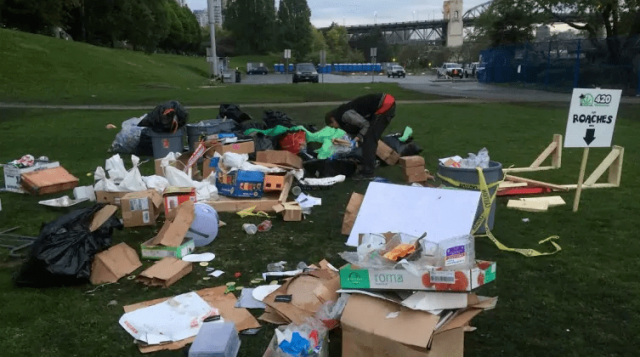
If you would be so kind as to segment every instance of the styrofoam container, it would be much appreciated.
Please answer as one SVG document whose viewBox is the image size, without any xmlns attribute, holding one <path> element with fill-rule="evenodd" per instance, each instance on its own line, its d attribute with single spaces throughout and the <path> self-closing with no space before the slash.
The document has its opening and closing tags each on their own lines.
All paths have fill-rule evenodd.
<svg viewBox="0 0 640 357">
<path fill-rule="evenodd" d="M 195 340 L 189 350 L 188 357 L 236 357 L 238 353 L 241 343 L 234 323 L 230 322 L 215 322 L 210 322 L 204 323 L 197 335 Z"/>
</svg>

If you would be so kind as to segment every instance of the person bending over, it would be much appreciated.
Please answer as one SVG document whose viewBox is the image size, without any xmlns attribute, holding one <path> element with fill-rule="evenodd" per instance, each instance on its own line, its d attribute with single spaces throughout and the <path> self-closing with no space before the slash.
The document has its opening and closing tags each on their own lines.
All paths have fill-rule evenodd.
<svg viewBox="0 0 640 357">
<path fill-rule="evenodd" d="M 375 176 L 375 166 L 376 154 L 378 142 L 390 122 L 395 116 L 395 111 L 396 107 L 395 98 L 389 94 L 382 93 L 378 94 L 371 94 L 362 96 L 342 105 L 326 114 L 325 119 L 326 125 L 336 128 L 341 128 L 355 140 L 362 149 L 363 155 L 362 168 L 353 178 L 357 180 L 372 180 Z"/>
</svg>

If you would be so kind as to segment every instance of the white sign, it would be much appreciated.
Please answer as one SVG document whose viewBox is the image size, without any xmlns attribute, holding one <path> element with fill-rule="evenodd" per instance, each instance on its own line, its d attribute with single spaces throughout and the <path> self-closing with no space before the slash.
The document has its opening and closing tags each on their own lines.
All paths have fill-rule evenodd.
<svg viewBox="0 0 640 357">
<path fill-rule="evenodd" d="M 291 49 L 285 49 L 284 52 L 284 58 L 286 59 L 290 59 L 291 57 Z"/>
<path fill-rule="evenodd" d="M 371 48 L 370 51 L 370 57 L 377 57 L 377 48 Z"/>
<path fill-rule="evenodd" d="M 565 137 L 564 147 L 571 148 L 598 147 L 611 147 L 614 130 L 621 96 L 621 90 L 588 89 L 574 88 Z"/>
</svg>

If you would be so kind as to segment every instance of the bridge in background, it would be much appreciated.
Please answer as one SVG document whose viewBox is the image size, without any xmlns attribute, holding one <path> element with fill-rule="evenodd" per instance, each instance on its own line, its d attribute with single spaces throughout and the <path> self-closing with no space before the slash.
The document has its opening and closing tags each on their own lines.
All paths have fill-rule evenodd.
<svg viewBox="0 0 640 357">
<path fill-rule="evenodd" d="M 459 18 L 460 9 L 462 9 L 462 0 L 453 0 L 444 2 L 444 18 L 435 20 L 377 24 L 348 26 L 346 28 L 350 41 L 354 41 L 360 38 L 368 36 L 375 30 L 381 31 L 387 42 L 391 44 L 423 43 L 435 45 L 457 46 L 462 45 L 463 28 L 469 27 L 473 27 L 477 18 L 491 5 L 491 1 L 487 1 L 468 10 Z M 581 19 L 569 13 L 555 15 L 556 19 L 570 20 L 578 23 Z"/>
</svg>

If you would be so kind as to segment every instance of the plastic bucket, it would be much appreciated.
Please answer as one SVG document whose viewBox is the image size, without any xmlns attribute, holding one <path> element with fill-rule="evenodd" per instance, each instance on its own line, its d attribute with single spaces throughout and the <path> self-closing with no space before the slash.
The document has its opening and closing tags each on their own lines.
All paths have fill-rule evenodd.
<svg viewBox="0 0 640 357">
<path fill-rule="evenodd" d="M 207 120 L 197 124 L 186 124 L 189 148 L 191 152 L 195 151 L 196 147 L 202 136 L 206 136 L 226 132 L 232 132 L 235 128 L 236 124 L 234 120 L 213 119 Z"/>
<path fill-rule="evenodd" d="M 464 184 L 478 185 L 480 181 L 479 180 L 477 168 L 462 168 L 450 167 L 439 164 L 438 171 L 438 175 L 445 177 Z M 486 183 L 489 187 L 493 183 L 500 182 L 503 178 L 502 164 L 491 160 L 489 167 L 482 170 L 485 178 Z M 495 199 L 492 203 L 488 223 L 489 228 L 493 230 L 495 216 L 496 204 Z M 476 215 L 476 219 L 482 214 L 483 210 L 482 200 L 480 201 L 478 207 Z M 476 233 L 486 233 L 485 226 L 483 223 Z M 443 179 L 442 181 L 443 185 L 449 187 L 457 187 Z M 489 189 L 491 195 L 493 195 L 498 188 L 497 185 Z M 464 189 L 478 191 L 480 189 L 473 189 L 466 187 L 462 187 Z"/>
<path fill-rule="evenodd" d="M 184 133 L 182 128 L 175 133 L 160 133 L 154 132 L 150 130 L 148 132 L 150 137 L 152 141 L 153 155 L 156 159 L 165 157 L 167 155 L 172 152 L 182 153 L 183 149 L 183 139 Z"/>
</svg>

